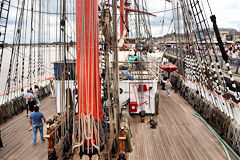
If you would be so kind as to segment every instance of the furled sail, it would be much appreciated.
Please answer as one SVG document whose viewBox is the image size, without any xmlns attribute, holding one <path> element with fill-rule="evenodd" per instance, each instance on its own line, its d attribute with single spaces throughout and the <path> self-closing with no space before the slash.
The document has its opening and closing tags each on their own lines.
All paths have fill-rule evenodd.
<svg viewBox="0 0 240 160">
<path fill-rule="evenodd" d="M 76 0 L 76 36 L 77 58 L 77 75 L 78 89 L 79 87 L 78 94 L 78 103 L 80 113 L 84 113 L 86 115 L 92 114 L 97 119 L 102 119 L 101 96 L 100 80 L 99 67 L 99 56 L 98 25 L 98 1 L 86 0 Z"/>
</svg>

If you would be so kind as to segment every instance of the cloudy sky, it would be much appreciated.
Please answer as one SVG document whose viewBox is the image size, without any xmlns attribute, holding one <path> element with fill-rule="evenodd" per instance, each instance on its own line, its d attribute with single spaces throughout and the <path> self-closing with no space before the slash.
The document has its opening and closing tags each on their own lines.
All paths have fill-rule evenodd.
<svg viewBox="0 0 240 160">
<path fill-rule="evenodd" d="M 221 28 L 234 28 L 240 31 L 240 18 L 239 14 L 240 10 L 240 0 L 209 0 L 213 12 L 216 16 L 218 25 Z M 173 13 L 171 10 L 166 12 L 160 12 L 166 9 L 168 10 L 172 8 L 172 4 L 163 0 L 146 0 L 148 7 L 149 12 L 153 13 L 156 12 L 156 17 L 150 17 L 151 26 L 152 30 L 153 37 L 160 36 L 168 33 L 173 31 L 173 25 L 170 26 L 170 23 L 173 17 L 172 14 Z M 14 31 L 13 33 L 16 16 L 16 8 L 11 7 L 11 11 L 9 17 L 9 25 L 8 25 L 6 42 L 12 43 L 13 39 Z M 50 15 L 50 19 L 48 23 L 45 19 L 43 24 L 47 26 L 50 22 L 51 27 L 50 28 L 50 32 L 46 33 L 50 35 L 53 39 L 50 41 L 54 41 L 56 30 L 56 15 Z M 56 12 L 56 0 L 42 0 L 44 4 L 43 8 L 47 11 L 47 4 L 48 2 L 50 12 Z M 203 2 L 205 10 L 207 11 L 207 17 L 209 18 L 210 14 L 209 12 L 209 8 L 207 4 L 207 0 L 200 0 Z M 69 12 L 73 12 L 70 5 L 74 4 L 75 0 L 66 0 L 69 4 Z M 12 5 L 17 7 L 17 0 L 12 0 Z M 30 23 L 30 11 L 28 14 L 29 19 L 28 26 Z M 31 5 L 31 0 L 27 0 L 29 1 L 29 10 Z M 164 16 L 164 24 L 162 28 L 162 25 L 163 18 Z M 69 28 L 73 28 L 74 24 L 73 25 Z M 28 31 L 27 36 L 30 35 Z M 74 33 L 69 30 L 72 34 Z M 71 23 L 71 20 L 68 21 Z M 165 6 L 166 3 L 166 8 Z M 25 14 L 26 16 L 26 11 Z"/>
<path fill-rule="evenodd" d="M 239 17 L 240 9 L 240 0 L 208 0 L 210 4 L 213 14 L 215 14 L 217 18 L 217 23 L 220 29 L 221 28 L 234 28 L 240 31 L 240 15 Z M 164 14 L 164 13 L 156 13 L 157 17 L 151 17 L 152 28 L 152 32 L 154 36 L 158 36 L 164 34 L 168 31 L 172 17 L 172 11 L 165 12 L 165 26 L 162 30 L 162 21 Z M 165 8 L 165 0 L 146 0 L 148 3 L 148 10 L 151 12 L 163 11 Z M 206 10 L 208 19 L 210 22 L 209 18 L 210 16 L 209 7 L 207 4 L 207 0 L 200 0 L 203 2 L 205 10 Z M 172 7 L 173 6 L 169 3 L 166 4 L 166 9 L 171 9 Z M 173 24 L 172 27 L 170 28 L 173 28 Z"/>
</svg>

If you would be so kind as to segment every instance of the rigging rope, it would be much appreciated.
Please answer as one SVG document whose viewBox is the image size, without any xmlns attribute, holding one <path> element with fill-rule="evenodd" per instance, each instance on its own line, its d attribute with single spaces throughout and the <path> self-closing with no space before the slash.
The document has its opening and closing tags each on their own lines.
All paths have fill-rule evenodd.
<svg viewBox="0 0 240 160">
<path fill-rule="evenodd" d="M 50 12 L 45 12 L 38 10 L 40 11 L 35 10 L 32 12 L 44 14 L 54 15 L 58 15 L 58 13 Z M 12 7 L 16 9 L 23 9 L 20 7 L 18 7 L 11 4 L 10 7 Z M 75 15 L 75 12 L 68 12 L 70 13 L 65 13 L 68 15 Z M 23 10 L 27 11 L 31 11 L 32 10 L 26 9 Z M 48 1 L 51 2 L 53 1 Z"/>
<path fill-rule="evenodd" d="M 22 0 L 18 0 L 14 30 L 13 44 L 11 45 L 10 64 L 8 70 L 7 81 L 5 87 L 4 92 L 7 93 L 2 100 L 4 101 L 9 100 L 15 96 L 19 96 L 23 90 L 16 90 L 16 88 L 22 88 L 27 83 L 31 84 L 36 81 L 35 77 L 37 73 L 38 81 L 42 79 L 47 77 L 47 74 L 51 75 L 50 59 L 47 58 L 47 38 L 46 40 L 47 34 L 47 21 L 44 21 L 47 15 L 41 16 L 41 13 L 39 13 L 39 21 L 36 20 L 37 13 L 33 11 L 37 9 L 36 0 Z M 49 8 L 42 4 L 38 6 L 40 11 L 43 6 L 43 11 Z M 35 50 L 36 46 L 38 49 L 38 54 L 36 57 Z M 17 92 L 8 93 L 11 89 Z M 31 17 L 30 21 L 29 23 L 28 17 L 30 13 Z M 36 39 L 38 39 L 38 44 L 41 45 L 37 47 Z M 25 74 L 25 72 L 27 69 L 27 79 Z M 38 33 L 36 33 L 37 27 L 39 28 Z M 49 36 L 49 42 L 50 40 L 50 34 Z M 30 47 L 28 50 L 28 45 Z M 28 63 L 26 66 L 26 61 Z M 42 28 L 42 31 L 39 29 Z M 29 41 L 29 45 L 27 44 Z M 8 50 L 10 49 L 6 48 Z M 49 50 L 50 53 L 50 47 Z"/>
<path fill-rule="evenodd" d="M 211 38 L 212 36 L 209 29 L 210 28 L 208 24 L 205 19 L 205 12 L 201 5 L 199 1 L 192 0 L 188 1 L 184 0 L 185 1 L 179 1 L 182 9 L 184 23 L 185 27 L 184 26 L 184 31 L 188 37 L 186 37 L 187 42 L 195 47 L 195 46 L 199 49 L 194 48 L 193 52 L 186 53 L 185 58 L 185 71 L 188 78 L 193 81 L 197 80 L 200 85 L 189 85 L 196 90 L 204 97 L 208 100 L 212 102 L 223 112 L 235 119 L 234 111 L 228 103 L 223 103 L 223 96 L 221 90 L 225 88 L 224 92 L 226 92 L 226 83 L 224 79 L 220 65 L 218 60 L 213 42 Z M 220 96 L 213 95 L 204 88 L 212 90 Z M 212 52 L 215 58 L 215 62 L 212 56 L 210 52 Z M 193 33 L 190 37 L 189 33 Z M 209 41 L 206 41 L 208 37 Z M 189 50 L 189 44 L 187 48 Z M 195 43 L 194 39 L 195 37 Z M 210 68 L 207 67 L 210 66 Z"/>
<path fill-rule="evenodd" d="M 14 49 L 15 45 L 14 44 L 16 44 L 18 49 L 17 49 L 19 52 L 19 47 L 21 39 L 21 31 L 23 19 L 23 16 L 24 10 L 22 9 L 19 14 L 19 18 L 17 22 L 17 16 L 16 17 L 15 25 L 14 29 L 14 33 L 16 33 L 16 35 L 14 35 L 13 39 L 13 45 L 11 55 L 9 68 L 8 73 L 7 79 L 7 83 L 6 83 L 4 92 L 6 92 L 7 93 L 4 100 L 4 97 L 3 100 L 3 104 L 7 99 L 7 101 L 9 100 L 9 96 L 8 96 L 11 86 L 12 81 L 11 80 L 11 76 L 13 71 L 14 65 L 13 66 L 15 59 Z M 22 3 L 22 8 L 24 8 L 25 4 L 25 0 L 23 0 Z M 20 0 L 18 0 L 18 5 L 20 5 Z M 16 16 L 17 14 L 18 16 L 18 11 L 17 9 Z"/>
</svg>

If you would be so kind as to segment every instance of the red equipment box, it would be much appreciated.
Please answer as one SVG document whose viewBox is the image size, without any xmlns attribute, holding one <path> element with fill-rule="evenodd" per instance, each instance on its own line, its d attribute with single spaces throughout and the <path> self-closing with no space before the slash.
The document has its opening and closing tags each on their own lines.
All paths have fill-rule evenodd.
<svg viewBox="0 0 240 160">
<path fill-rule="evenodd" d="M 137 102 L 130 102 L 129 112 L 137 112 L 137 106 L 138 106 Z"/>
</svg>

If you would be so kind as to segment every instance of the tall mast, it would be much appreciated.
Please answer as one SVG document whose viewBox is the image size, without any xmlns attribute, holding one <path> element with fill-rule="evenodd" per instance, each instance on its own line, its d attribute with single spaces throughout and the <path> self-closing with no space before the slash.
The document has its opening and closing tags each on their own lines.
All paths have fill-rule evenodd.
<svg viewBox="0 0 240 160">
<path fill-rule="evenodd" d="M 113 83 L 115 87 L 114 88 L 114 105 L 115 103 L 113 110 L 114 108 L 114 114 L 115 128 L 117 135 L 118 133 L 118 128 L 117 123 L 118 125 L 118 119 L 117 119 L 120 108 L 119 95 L 120 94 L 119 89 L 119 74 L 118 51 L 118 43 L 117 20 L 117 0 L 113 0 L 113 33 L 113 42 L 114 60 L 114 68 L 115 74 L 114 81 Z M 121 17 L 120 19 L 122 19 Z"/>
<path fill-rule="evenodd" d="M 66 52 L 65 54 L 66 48 L 66 36 L 65 31 L 66 33 L 65 24 L 66 8 L 66 0 L 63 0 L 63 10 L 61 22 L 60 21 L 61 25 L 60 23 L 61 28 L 60 32 L 64 33 L 63 34 L 62 37 L 63 35 L 63 53 L 62 51 L 63 57 L 63 66 L 62 81 L 62 102 L 61 111 L 63 115 L 65 111 L 65 85 L 66 69 Z"/>
</svg>

